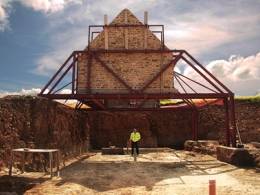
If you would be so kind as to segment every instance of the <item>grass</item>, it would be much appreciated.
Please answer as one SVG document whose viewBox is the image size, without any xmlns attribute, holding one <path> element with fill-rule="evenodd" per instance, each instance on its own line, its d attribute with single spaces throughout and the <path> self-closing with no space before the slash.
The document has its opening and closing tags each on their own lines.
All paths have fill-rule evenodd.
<svg viewBox="0 0 260 195">
<path fill-rule="evenodd" d="M 184 101 L 177 99 L 163 99 L 165 100 L 160 100 L 160 105 L 165 106 L 171 104 L 169 105 L 176 104 Z"/>
<path fill-rule="evenodd" d="M 251 103 L 254 104 L 252 103 L 259 104 L 260 106 L 260 94 L 253 96 L 236 96 L 235 99 L 236 101 L 241 102 L 247 103 Z M 176 104 L 184 101 L 177 99 L 163 99 L 165 100 L 160 100 L 160 105 L 164 106 L 169 105 Z"/>
<path fill-rule="evenodd" d="M 253 103 L 255 103 L 260 104 L 260 94 L 259 94 L 255 96 L 239 96 L 235 97 L 236 100 L 240 102 Z"/>
</svg>

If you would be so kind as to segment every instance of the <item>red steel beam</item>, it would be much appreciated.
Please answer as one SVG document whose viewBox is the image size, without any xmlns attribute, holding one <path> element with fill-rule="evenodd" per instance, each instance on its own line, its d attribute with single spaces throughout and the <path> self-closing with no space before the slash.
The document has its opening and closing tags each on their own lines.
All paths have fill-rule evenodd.
<svg viewBox="0 0 260 195">
<path fill-rule="evenodd" d="M 53 89 L 57 86 L 62 79 L 68 72 L 72 67 L 73 66 L 75 66 L 75 61 L 76 63 L 75 59 L 74 59 L 70 66 L 66 69 L 56 82 L 52 87 L 48 93 L 48 94 L 52 93 Z"/>
<path fill-rule="evenodd" d="M 75 71 L 76 65 L 75 62 L 72 68 L 72 94 L 76 93 L 75 92 Z M 74 58 L 74 60 L 75 60 L 75 59 Z"/>
<path fill-rule="evenodd" d="M 91 42 L 93 40 L 94 34 L 97 34 L 101 32 L 99 31 L 93 31 L 91 34 Z"/>
<path fill-rule="evenodd" d="M 184 81 L 181 77 L 176 74 L 175 77 L 178 82 L 178 78 L 179 79 L 191 90 L 195 93 L 197 93 L 189 84 Z M 203 100 L 207 105 L 208 103 L 204 98 Z M 192 100 L 191 99 L 191 101 L 192 101 Z"/>
<path fill-rule="evenodd" d="M 186 99 L 182 99 L 185 103 L 196 109 L 196 107 L 192 100 Z M 174 76 L 181 87 L 185 93 L 186 95 L 187 93 L 187 92 L 178 79 L 176 75 L 174 75 Z"/>
<path fill-rule="evenodd" d="M 233 147 L 236 147 L 236 136 L 237 130 L 236 121 L 235 114 L 235 110 L 234 95 L 230 95 L 229 100 L 230 98 L 230 120 L 232 128 L 231 131 L 231 143 Z"/>
<path fill-rule="evenodd" d="M 224 93 L 218 86 L 217 87 L 215 83 L 214 83 L 207 77 L 197 68 L 189 61 L 183 56 L 182 55 L 182 59 L 188 64 L 198 73 L 206 80 L 213 86 L 221 93 Z"/>
<path fill-rule="evenodd" d="M 162 27 L 165 25 L 152 24 L 154 25 L 140 24 L 111 24 L 107 25 L 91 25 L 88 27 L 93 28 L 99 28 L 103 27 L 101 28 L 108 27 L 148 27 L 146 26 L 151 27 Z"/>
<path fill-rule="evenodd" d="M 164 34 L 164 26 L 162 26 L 162 41 L 161 39 L 162 45 L 163 50 L 165 47 Z"/>
<path fill-rule="evenodd" d="M 190 78 L 175 71 L 174 70 L 174 74 L 178 74 L 177 75 L 185 78 L 203 87 L 213 92 L 218 93 L 218 92 L 200 83 L 192 79 L 190 79 Z"/>
<path fill-rule="evenodd" d="M 89 108 L 91 109 L 86 109 L 86 111 L 113 111 L 111 112 L 116 111 L 114 112 L 121 111 L 163 111 L 161 112 L 166 111 L 181 110 L 190 110 L 190 108 L 188 107 L 177 107 L 173 108 L 106 108 L 105 110 L 93 109 Z"/>
<path fill-rule="evenodd" d="M 91 28 L 92 27 L 88 26 L 88 46 L 87 47 L 89 51 L 90 49 L 90 36 L 91 32 L 90 34 L 91 30 Z"/>
<path fill-rule="evenodd" d="M 94 99 L 93 100 L 87 101 L 81 100 L 84 104 L 92 108 L 92 109 L 105 110 L 106 110 L 106 109 L 105 105 L 98 100 Z M 94 104 L 94 109 L 93 107 Z"/>
<path fill-rule="evenodd" d="M 78 91 L 78 74 L 79 76 L 78 67 L 78 60 L 75 67 L 76 68 L 75 73 L 76 75 L 75 82 L 76 94 Z"/>
<path fill-rule="evenodd" d="M 226 146 L 230 146 L 230 139 L 231 141 L 230 136 L 230 123 L 229 112 L 228 97 L 227 97 L 225 98 L 224 98 L 225 114 L 225 119 L 226 135 Z"/>
<path fill-rule="evenodd" d="M 138 108 L 142 108 L 145 103 L 146 103 L 147 99 L 143 99 L 142 101 L 138 106 Z"/>
<path fill-rule="evenodd" d="M 119 76 L 109 67 L 97 56 L 95 54 L 94 57 L 97 61 L 98 62 L 109 72 L 121 83 L 131 92 L 135 91 Z"/>
<path fill-rule="evenodd" d="M 141 88 L 140 92 L 142 92 L 152 83 L 158 78 L 159 78 L 161 74 L 169 68 L 172 64 L 176 64 L 181 57 L 182 53 L 180 53 L 175 59 L 171 60 L 168 64 L 164 65 L 164 67 L 151 79 Z"/>
<path fill-rule="evenodd" d="M 137 93 L 133 94 L 39 94 L 40 96 L 45 97 L 52 99 L 183 99 L 181 98 L 188 99 L 204 99 L 202 98 L 211 99 L 224 98 L 229 96 L 229 94 L 227 93 L 216 94 L 214 93 L 200 93 L 196 94 L 192 93 L 183 94 L 173 93 Z"/>
<path fill-rule="evenodd" d="M 53 94 L 54 94 L 66 87 L 73 83 L 73 81 L 72 81 L 68 83 L 58 89 L 53 92 Z"/>
<path fill-rule="evenodd" d="M 98 100 L 94 99 L 93 102 L 101 109 L 105 110 L 107 108 L 103 105 L 105 104 L 103 104 Z"/>
<path fill-rule="evenodd" d="M 186 54 L 200 67 L 212 78 L 224 89 L 229 93 L 233 94 L 234 93 L 230 91 L 232 90 L 230 90 L 221 82 L 211 73 L 202 65 L 192 56 L 186 51 L 185 50 L 185 54 Z"/>
<path fill-rule="evenodd" d="M 61 71 L 69 61 L 69 60 L 76 54 L 73 52 L 62 65 L 59 69 L 53 76 L 41 91 L 40 94 L 43 94 L 44 92 L 54 80 Z"/>
<path fill-rule="evenodd" d="M 76 50 L 73 52 L 81 54 L 82 53 L 86 53 L 90 52 L 95 53 L 178 53 L 186 51 L 184 50 L 171 50 L 166 48 L 164 49 L 106 49 L 99 49 L 83 50 Z"/>
</svg>

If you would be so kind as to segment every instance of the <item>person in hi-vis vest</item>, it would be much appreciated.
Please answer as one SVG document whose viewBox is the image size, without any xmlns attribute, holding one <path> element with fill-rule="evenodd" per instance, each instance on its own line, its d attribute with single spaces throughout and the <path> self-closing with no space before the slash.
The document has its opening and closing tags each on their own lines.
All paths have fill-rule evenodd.
<svg viewBox="0 0 260 195">
<path fill-rule="evenodd" d="M 134 152 L 134 147 L 136 150 L 136 154 L 139 155 L 139 150 L 138 145 L 141 138 L 141 136 L 139 132 L 138 132 L 136 128 L 135 127 L 132 133 L 131 132 L 130 138 L 132 150 L 133 151 L 131 151 L 133 156 Z"/>
</svg>

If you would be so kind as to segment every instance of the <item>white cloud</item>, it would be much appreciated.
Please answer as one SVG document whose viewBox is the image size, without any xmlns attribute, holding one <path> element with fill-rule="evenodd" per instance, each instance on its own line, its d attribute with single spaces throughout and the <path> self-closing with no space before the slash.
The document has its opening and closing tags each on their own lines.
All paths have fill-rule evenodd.
<svg viewBox="0 0 260 195">
<path fill-rule="evenodd" d="M 53 45 L 50 45 L 53 47 L 52 52 L 47 53 L 39 58 L 36 62 L 37 66 L 35 70 L 33 70 L 34 73 L 40 75 L 45 75 L 45 76 L 49 75 L 59 68 L 74 50 L 81 50 L 85 48 L 87 44 L 88 39 L 87 34 L 88 27 L 84 27 L 80 28 L 70 29 L 68 31 L 62 32 L 56 37 L 51 37 L 51 41 Z M 66 47 L 63 47 L 65 43 Z"/>
<path fill-rule="evenodd" d="M 3 96 L 14 95 L 25 95 L 36 96 L 39 92 L 40 94 L 41 89 L 37 88 L 34 88 L 30 89 L 23 89 L 20 91 L 12 92 L 4 91 L 0 91 L 0 98 L 5 97 Z"/>
<path fill-rule="evenodd" d="M 63 89 L 58 93 L 63 94 L 71 94 L 72 92 L 72 90 L 70 89 Z"/>
<path fill-rule="evenodd" d="M 237 95 L 254 95 L 258 93 L 260 88 L 259 86 L 260 80 L 260 52 L 255 55 L 250 56 L 246 57 L 232 55 L 228 60 L 216 60 L 211 62 L 207 65 L 205 67 L 214 75 Z M 183 74 L 193 79 L 202 83 L 205 83 L 206 81 L 194 71 L 190 68 L 186 68 Z"/>
<path fill-rule="evenodd" d="M 245 15 L 238 16 L 234 15 L 234 16 L 227 19 L 220 18 L 206 13 L 203 13 L 205 19 L 192 20 L 182 19 L 179 20 L 173 17 L 170 17 L 169 22 L 165 30 L 165 40 L 167 45 L 171 48 L 184 49 L 188 51 L 194 55 L 202 55 L 207 52 L 225 44 L 239 42 L 247 39 L 250 37 L 258 36 L 257 32 L 258 33 L 260 29 L 258 24 L 260 20 L 260 16 L 256 15 L 244 16 Z M 193 13 L 193 18 L 201 18 L 201 13 Z M 241 28 L 241 26 L 245 26 L 245 28 Z"/>
<path fill-rule="evenodd" d="M 9 16 L 11 5 L 11 0 L 1 0 L 0 3 L 0 32 L 5 30 L 9 28 Z"/>
<path fill-rule="evenodd" d="M 81 3 L 81 0 L 20 0 L 21 3 L 25 6 L 33 9 L 36 11 L 41 11 L 45 13 L 52 13 L 63 10 L 68 4 L 73 3 Z"/>
<path fill-rule="evenodd" d="M 123 0 L 125 1 L 117 0 L 97 0 L 99 1 L 93 0 L 83 2 L 82 6 L 78 7 L 76 11 L 73 11 L 70 15 L 66 16 L 67 19 L 74 23 L 76 22 L 79 23 L 88 21 L 96 23 L 102 23 L 103 21 L 103 15 L 107 13 L 109 22 L 111 22 L 114 17 L 122 10 L 126 8 L 127 8 L 135 12 L 140 12 L 144 13 L 143 12 L 152 8 L 159 4 L 159 1 L 153 0 L 146 1 L 140 0 Z"/>
<path fill-rule="evenodd" d="M 18 2 L 22 4 L 24 6 L 31 8 L 36 11 L 40 11 L 46 14 L 49 14 L 57 12 L 63 10 L 67 6 L 71 4 L 81 4 L 82 2 L 82 0 L 0 0 L 0 31 L 3 31 L 9 28 L 9 19 L 10 11 L 13 2 Z"/>
<path fill-rule="evenodd" d="M 0 98 L 2 98 L 6 96 L 13 96 L 15 95 L 24 96 L 22 95 L 27 96 L 37 96 L 37 94 L 39 94 L 41 90 L 40 88 L 33 88 L 31 89 L 23 89 L 20 91 L 13 92 L 3 91 L 0 90 Z M 69 104 L 73 105 L 74 103 L 76 106 L 77 100 L 54 100 L 60 103 L 69 105 Z M 71 90 L 69 89 L 64 89 L 60 91 L 60 94 L 70 94 L 71 92 Z M 48 89 L 47 88 L 46 93 L 48 93 Z"/>
<path fill-rule="evenodd" d="M 176 29 L 178 30 L 166 30 L 165 34 L 166 40 L 166 44 L 171 48 L 184 49 L 190 52 L 194 55 L 200 55 L 204 52 L 216 47 L 222 44 L 232 40 L 234 38 L 231 33 L 225 30 L 219 29 L 218 27 L 208 23 L 198 24 L 194 23 L 190 23 L 192 24 L 179 24 L 177 28 Z"/>
</svg>

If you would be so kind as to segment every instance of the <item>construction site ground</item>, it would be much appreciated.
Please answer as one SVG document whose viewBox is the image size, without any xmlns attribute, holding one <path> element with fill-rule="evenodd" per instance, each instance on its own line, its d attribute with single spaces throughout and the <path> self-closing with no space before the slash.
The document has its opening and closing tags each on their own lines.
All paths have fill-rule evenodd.
<svg viewBox="0 0 260 195">
<path fill-rule="evenodd" d="M 216 190 L 218 195 L 239 195 L 243 194 L 252 195 L 256 195 L 260 194 L 260 171 L 254 168 L 240 168 L 217 160 L 212 156 L 179 150 L 164 149 L 159 151 L 142 152 L 137 158 L 136 163 L 131 155 L 103 155 L 99 152 L 94 152 L 83 155 L 79 158 L 71 160 L 61 171 L 60 177 L 54 177 L 50 179 L 42 173 L 29 173 L 19 174 L 13 177 L 13 180 L 23 180 L 29 182 L 31 185 L 30 189 L 26 190 L 24 194 L 118 194 L 122 194 L 126 195 L 131 194 L 156 194 L 160 195 L 164 194 L 193 195 L 201 195 L 208 194 L 209 186 L 209 180 L 216 180 Z"/>
</svg>

